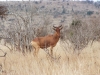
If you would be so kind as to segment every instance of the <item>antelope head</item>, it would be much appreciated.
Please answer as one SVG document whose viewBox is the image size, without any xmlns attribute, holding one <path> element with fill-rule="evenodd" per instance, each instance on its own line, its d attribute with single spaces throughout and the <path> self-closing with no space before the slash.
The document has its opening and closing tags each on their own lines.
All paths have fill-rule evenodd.
<svg viewBox="0 0 100 75">
<path fill-rule="evenodd" d="M 53 26 L 53 30 L 55 30 L 57 32 L 61 32 L 59 31 L 63 28 L 61 24 L 60 26 L 57 27 Z"/>
</svg>

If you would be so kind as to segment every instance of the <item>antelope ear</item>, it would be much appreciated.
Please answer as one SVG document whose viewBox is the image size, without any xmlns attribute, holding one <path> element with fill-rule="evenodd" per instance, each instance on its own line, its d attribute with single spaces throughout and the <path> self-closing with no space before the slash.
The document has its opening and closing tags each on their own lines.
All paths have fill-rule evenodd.
<svg viewBox="0 0 100 75">
<path fill-rule="evenodd" d="M 63 28 L 61 24 L 59 27 L 60 30 Z"/>
<path fill-rule="evenodd" d="M 56 29 L 54 28 L 52 29 L 56 31 Z"/>
<path fill-rule="evenodd" d="M 62 28 L 64 27 L 60 27 L 60 31 Z"/>
<path fill-rule="evenodd" d="M 61 25 L 60 25 L 59 28 L 63 26 Z"/>
<path fill-rule="evenodd" d="M 52 27 L 57 28 L 55 26 Z"/>
</svg>

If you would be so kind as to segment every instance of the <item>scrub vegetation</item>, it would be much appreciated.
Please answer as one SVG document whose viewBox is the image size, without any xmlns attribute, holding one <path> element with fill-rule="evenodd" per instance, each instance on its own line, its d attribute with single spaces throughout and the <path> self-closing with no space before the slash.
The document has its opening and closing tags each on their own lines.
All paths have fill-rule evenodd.
<svg viewBox="0 0 100 75">
<path fill-rule="evenodd" d="M 68 75 L 99 75 L 100 73 L 100 22 L 100 2 L 95 3 L 91 1 L 80 1 L 82 2 L 76 1 L 68 1 L 64 0 L 60 1 L 55 0 L 51 1 L 45 1 L 41 0 L 39 1 L 32 1 L 12 2 L 7 1 L 5 2 L 0 2 L 0 75 Z M 34 49 L 30 44 L 33 39 L 37 37 L 42 37 L 47 35 L 51 35 L 54 33 L 53 26 L 58 28 L 61 24 L 63 27 L 60 34 L 60 38 L 56 45 L 53 49 L 53 56 L 49 54 L 50 48 L 45 47 L 44 49 L 39 49 L 38 56 L 36 57 L 32 54 L 34 54 Z"/>
</svg>

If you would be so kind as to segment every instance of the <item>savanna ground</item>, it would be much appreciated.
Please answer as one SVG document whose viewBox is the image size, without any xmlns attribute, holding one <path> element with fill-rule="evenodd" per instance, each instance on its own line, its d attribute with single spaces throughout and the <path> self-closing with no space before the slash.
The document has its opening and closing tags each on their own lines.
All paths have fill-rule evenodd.
<svg viewBox="0 0 100 75">
<path fill-rule="evenodd" d="M 28 53 L 24 55 L 22 53 L 18 52 L 11 52 L 13 53 L 9 52 L 7 53 L 6 57 L 1 57 L 0 60 L 0 64 L 3 66 L 0 68 L 1 70 L 1 75 L 68 75 L 66 74 L 73 75 L 99 75 L 100 73 L 100 42 L 95 41 L 92 46 L 90 44 L 85 48 L 82 50 L 82 52 L 78 55 L 74 53 L 73 52 L 72 46 L 65 43 L 61 44 L 61 43 L 60 41 L 54 49 L 54 55 L 55 59 L 53 59 L 49 58 L 45 51 L 44 50 L 40 50 L 38 56 L 38 58 L 35 58 L 33 55 L 33 53 Z M 66 50 L 67 48 L 67 52 Z"/>
<path fill-rule="evenodd" d="M 1 39 L 0 48 L 0 75 L 100 75 L 100 26 L 100 22 L 99 20 L 100 16 L 99 5 L 95 4 L 92 4 L 92 2 L 70 2 L 72 1 L 64 2 L 51 2 L 47 1 L 49 2 L 33 2 L 33 5 L 32 2 L 12 2 L 4 3 L 4 5 L 7 4 L 9 12 L 7 17 L 6 20 L 0 20 L 0 41 Z M 34 38 L 38 36 L 44 36 L 48 34 L 54 33 L 52 28 L 54 24 L 58 25 L 61 24 L 63 25 L 63 29 L 61 32 L 61 37 L 59 41 L 53 50 L 53 57 L 49 56 L 47 52 L 45 50 L 41 49 L 39 51 L 37 59 L 33 54 L 34 50 L 35 49 L 29 50 L 29 45 L 31 40 Z M 5 51 L 7 54 L 4 56 Z"/>
</svg>

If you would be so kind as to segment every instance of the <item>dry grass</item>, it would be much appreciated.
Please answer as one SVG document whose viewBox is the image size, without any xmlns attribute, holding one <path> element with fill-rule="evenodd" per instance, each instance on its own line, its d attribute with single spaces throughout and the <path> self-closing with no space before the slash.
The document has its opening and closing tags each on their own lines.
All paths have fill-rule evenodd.
<svg viewBox="0 0 100 75">
<path fill-rule="evenodd" d="M 55 48 L 54 49 L 54 58 L 56 58 L 57 59 L 53 59 L 48 56 L 45 51 L 42 50 L 42 49 L 39 51 L 38 58 L 35 58 L 33 55 L 33 51 L 32 53 L 28 53 L 24 55 L 22 53 L 15 51 L 17 52 L 9 52 L 8 48 L 7 48 L 4 46 L 0 45 L 0 49 L 1 49 L 5 52 L 7 52 L 7 53 L 6 57 L 0 57 L 0 75 L 100 75 L 100 43 L 96 41 L 95 41 L 91 47 L 90 43 L 86 48 L 85 47 L 79 55 L 75 54 L 77 53 L 73 53 L 73 48 L 71 44 L 69 43 L 59 42 Z M 92 5 L 79 3 L 75 2 L 69 2 L 69 5 L 66 6 L 67 3 L 64 2 L 64 4 L 62 3 L 58 4 L 60 3 L 55 4 L 57 3 L 48 4 L 44 3 L 36 7 L 38 7 L 38 8 L 45 5 L 45 8 L 42 13 L 39 13 L 40 15 L 33 16 L 33 18 L 35 18 L 32 24 L 35 25 L 35 23 L 38 24 L 38 21 L 42 24 L 44 25 L 41 20 L 43 19 L 41 15 L 45 14 L 48 15 L 47 13 L 44 13 L 44 10 L 50 9 L 54 10 L 54 8 L 55 8 L 59 9 L 59 13 L 63 12 L 62 11 L 62 6 L 63 4 L 66 9 L 66 12 L 69 14 L 64 14 L 61 16 L 58 15 L 58 17 L 53 19 L 54 15 L 52 12 L 53 15 L 47 16 L 50 18 L 50 22 L 52 22 L 52 26 L 54 24 L 60 25 L 59 24 L 65 15 L 66 18 L 64 23 L 62 24 L 66 25 L 70 25 L 70 24 L 72 21 L 73 20 L 72 9 L 74 9 L 74 11 L 80 11 L 82 15 L 86 15 L 87 10 L 99 12 L 97 8 L 96 8 Z M 13 24 L 17 24 L 17 21 L 13 23 L 14 22 L 9 23 L 8 21 L 1 25 L 4 25 L 8 27 L 8 26 L 12 25 L 15 27 Z M 13 16 L 9 15 L 8 18 L 8 20 L 11 19 L 15 19 Z M 15 7 L 13 8 L 14 7 L 10 8 L 10 11 L 15 12 Z M 26 11 L 18 11 L 24 15 L 26 15 L 25 12 Z M 3 55 L 3 52 L 0 50 L 0 56 Z M 15 6 L 17 4 L 11 3 Z M 89 18 L 83 18 L 86 20 Z M 18 14 L 16 13 L 15 13 L 16 15 Z M 88 22 L 92 23 L 89 21 L 88 21 Z M 21 31 L 19 30 L 18 30 L 19 32 Z M 22 22 L 21 24 L 23 25 Z M 11 31 L 11 28 L 10 29 Z"/>
<path fill-rule="evenodd" d="M 73 55 L 72 51 L 73 52 L 71 45 L 66 44 L 64 43 L 62 44 L 58 43 L 56 47 L 54 49 L 54 57 L 59 58 L 57 57 L 61 56 L 60 59 L 57 59 L 53 60 L 48 57 L 46 53 L 42 50 L 40 50 L 38 57 L 39 58 L 35 58 L 33 55 L 33 53 L 29 53 L 24 56 L 24 55 L 18 52 L 13 52 L 15 53 L 8 52 L 7 56 L 5 57 L 7 58 L 0 58 L 0 62 L 2 66 L 1 73 L 0 71 L 1 75 L 68 75 L 66 74 L 71 75 L 99 75 L 100 73 L 100 44 L 99 42 L 94 42 L 92 46 L 90 44 L 85 48 L 83 50 L 79 56 L 78 55 L 74 53 Z"/>
</svg>

